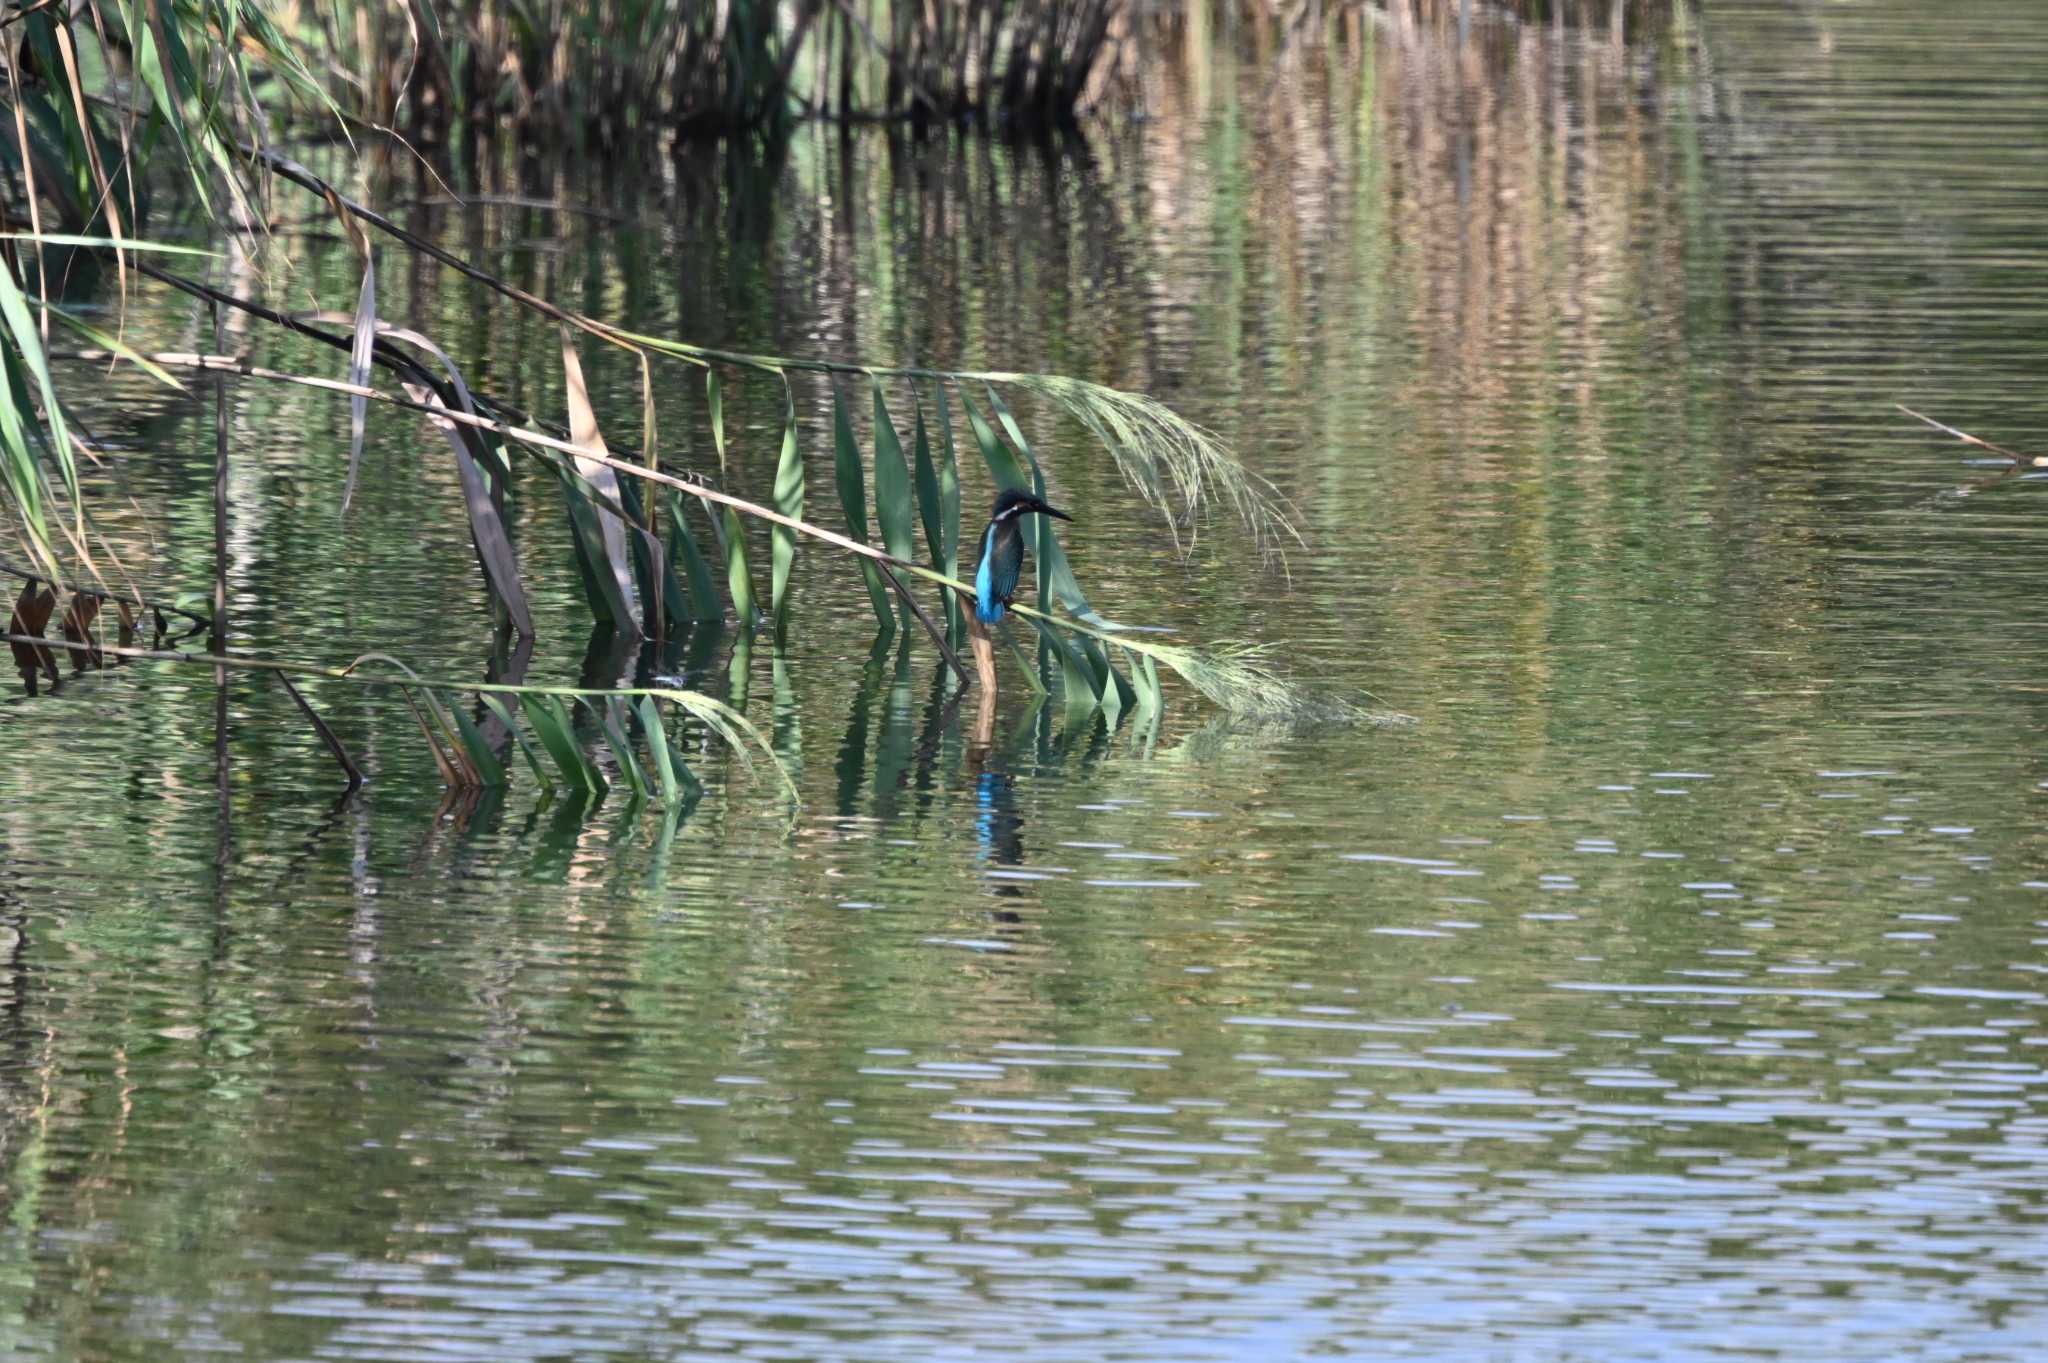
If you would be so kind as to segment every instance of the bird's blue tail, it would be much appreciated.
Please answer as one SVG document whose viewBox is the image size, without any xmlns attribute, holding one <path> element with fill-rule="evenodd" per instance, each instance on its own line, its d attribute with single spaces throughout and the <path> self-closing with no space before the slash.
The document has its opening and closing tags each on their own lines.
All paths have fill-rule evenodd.
<svg viewBox="0 0 2048 1363">
<path fill-rule="evenodd" d="M 985 551 L 976 574 L 975 584 L 976 592 L 976 618 L 984 624 L 998 623 L 1003 617 L 1005 612 L 1004 604 L 995 593 L 992 578 L 992 553 Z"/>
</svg>

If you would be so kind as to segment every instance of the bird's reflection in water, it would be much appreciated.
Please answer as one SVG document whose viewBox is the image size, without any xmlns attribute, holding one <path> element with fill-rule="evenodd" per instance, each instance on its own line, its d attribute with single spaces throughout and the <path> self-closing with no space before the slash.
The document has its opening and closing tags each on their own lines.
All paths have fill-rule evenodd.
<svg viewBox="0 0 2048 1363">
<path fill-rule="evenodd" d="M 1025 867 L 1024 819 L 1018 805 L 1018 771 L 1020 764 L 1037 761 L 1040 755 L 1035 737 L 1044 708 L 1036 703 L 1003 743 L 992 743 L 991 706 L 982 706 L 969 756 L 975 802 L 974 825 L 978 860 L 989 870 Z M 1003 900 L 1028 900 L 1036 897 L 1026 888 L 1033 882 L 992 875 L 988 886 L 993 897 Z M 999 907 L 990 914 L 995 923 L 1009 925 L 1023 922 L 1017 910 Z"/>
<path fill-rule="evenodd" d="M 1022 867 L 1024 854 L 1023 820 L 1016 807 L 1015 777 L 1011 772 L 997 768 L 984 768 L 976 778 L 976 829 L 981 858 L 984 862 L 1001 867 Z"/>
</svg>

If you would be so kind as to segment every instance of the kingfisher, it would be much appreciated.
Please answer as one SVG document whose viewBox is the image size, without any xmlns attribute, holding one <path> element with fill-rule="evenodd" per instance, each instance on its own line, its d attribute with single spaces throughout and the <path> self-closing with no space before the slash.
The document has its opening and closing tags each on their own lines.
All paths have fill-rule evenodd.
<svg viewBox="0 0 2048 1363">
<path fill-rule="evenodd" d="M 1072 518 L 1029 492 L 1007 488 L 997 495 L 990 520 L 982 536 L 980 559 L 975 578 L 977 619 L 988 624 L 1000 622 L 1018 586 L 1024 557 L 1024 542 L 1020 524 L 1023 517 L 1033 513 L 1047 515 L 1071 522 Z"/>
</svg>

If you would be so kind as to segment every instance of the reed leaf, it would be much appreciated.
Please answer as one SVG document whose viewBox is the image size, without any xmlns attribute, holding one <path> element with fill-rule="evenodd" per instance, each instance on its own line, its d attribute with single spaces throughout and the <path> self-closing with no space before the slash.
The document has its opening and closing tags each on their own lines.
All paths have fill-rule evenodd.
<svg viewBox="0 0 2048 1363">
<path fill-rule="evenodd" d="M 429 418 L 445 432 L 454 454 L 473 544 L 488 588 L 522 638 L 533 637 L 533 624 L 516 557 L 500 508 L 507 465 L 503 450 L 475 427 L 439 418 Z M 379 327 L 380 334 L 424 349 L 441 362 L 461 409 L 474 418 L 478 413 L 469 386 L 457 366 L 441 347 L 421 333 L 387 325 Z M 443 408 L 439 395 L 427 391 L 422 399 L 431 407 Z"/>
<path fill-rule="evenodd" d="M 594 578 L 609 577 L 611 585 L 602 587 L 603 595 L 612 612 L 615 627 L 636 635 L 640 630 L 640 615 L 624 516 L 599 503 L 590 506 L 599 534 L 594 546 L 579 530 L 579 542 L 590 552 L 602 552 L 588 565 Z M 567 326 L 561 329 L 562 358 L 570 419 L 571 440 L 575 445 L 609 457 L 588 393 L 580 360 Z M 577 472 L 612 506 L 619 506 L 618 473 L 606 462 L 573 455 Z"/>
<path fill-rule="evenodd" d="M 667 556 L 670 563 L 682 563 L 685 593 L 670 603 L 672 612 L 680 620 L 722 620 L 723 607 L 707 563 L 688 524 L 681 495 L 672 489 L 666 493 L 667 528 Z"/>
<path fill-rule="evenodd" d="M 799 451 L 797 420 L 793 392 L 784 376 L 785 412 L 784 431 L 773 491 L 773 505 L 782 515 L 800 520 L 804 512 L 805 492 L 804 465 Z M 778 645 L 786 643 L 791 613 L 789 586 L 796 550 L 797 534 L 787 526 L 775 525 L 771 532 L 771 610 L 775 639 Z"/>
<path fill-rule="evenodd" d="M 936 458 L 924 420 L 922 402 L 917 404 L 914 437 L 918 502 L 932 564 L 948 577 L 959 577 L 960 493 L 944 387 L 936 387 L 937 417 L 941 438 Z M 959 596 L 944 592 L 948 644 L 957 648 L 964 635 L 964 616 Z"/>
<path fill-rule="evenodd" d="M 916 553 L 913 538 L 913 527 L 916 520 L 912 479 L 898 434 L 888 412 L 881 383 L 878 378 L 872 384 L 874 423 L 875 511 L 885 550 L 900 560 L 915 561 Z M 906 607 L 905 628 L 909 624 Z"/>
<path fill-rule="evenodd" d="M 5 353 L 7 391 L 0 394 L 0 443 L 4 443 L 8 470 L 6 482 L 21 509 L 31 537 L 31 548 L 56 577 L 56 557 L 44 511 L 50 486 L 32 443 L 47 449 L 72 508 L 71 540 L 82 544 L 85 532 L 83 508 L 69 430 L 50 375 L 41 334 L 11 268 L 0 262 L 0 320 L 12 345 Z M 30 377 L 41 400 L 40 421 L 27 381 Z"/>
<path fill-rule="evenodd" d="M 353 791 L 365 781 L 364 774 L 340 738 L 318 713 L 293 682 L 288 673 L 278 672 L 275 676 L 297 707 L 312 726 L 325 747 L 346 775 L 349 791 Z M 123 612 L 123 637 L 125 641 L 133 631 L 128 627 L 128 608 L 125 602 L 121 604 Z"/>
<path fill-rule="evenodd" d="M 441 741 L 423 715 L 414 698 L 413 687 L 401 688 L 401 695 L 424 739 L 445 785 L 452 789 L 462 789 L 469 783 L 464 770 L 455 756 L 443 750 Z"/>
<path fill-rule="evenodd" d="M 111 249 L 172 254 L 219 259 L 222 253 L 196 247 L 126 238 L 117 238 L 58 233 L 38 233 L 0 232 L 0 240 L 22 241 L 42 246 L 58 246 Z"/>
<path fill-rule="evenodd" d="M 684 770 L 670 746 L 657 704 L 652 698 L 643 696 L 638 699 L 636 709 L 659 781 L 662 803 L 673 810 L 684 799 L 684 784 L 678 773 L 679 769 Z"/>
<path fill-rule="evenodd" d="M 531 771 L 544 791 L 552 792 L 556 786 L 541 760 L 541 756 L 514 717 L 509 708 L 497 696 L 486 693 L 479 697 L 484 704 L 493 711 L 511 735 Z"/>
<path fill-rule="evenodd" d="M 453 707 L 451 714 L 469 762 L 475 773 L 479 784 L 489 788 L 504 787 L 508 782 L 507 771 L 487 740 L 466 713 L 460 707 Z"/>
<path fill-rule="evenodd" d="M 1101 689 L 1079 648 L 1046 618 L 1034 616 L 1032 622 L 1044 646 L 1058 662 L 1061 676 L 1064 706 L 1070 721 L 1091 713 L 1101 704 Z"/>
<path fill-rule="evenodd" d="M 970 430 L 999 490 L 1030 490 L 1033 484 L 1024 466 L 1003 442 L 963 388 L 959 393 L 962 407 L 968 419 Z"/>
<path fill-rule="evenodd" d="M 1135 720 L 1141 726 L 1148 724 L 1163 711 L 1163 695 L 1154 661 L 1124 649 L 1125 655 L 1130 665 L 1130 674 L 1135 694 L 1134 702 Z"/>
<path fill-rule="evenodd" d="M 594 617 L 622 629 L 632 629 L 633 612 L 631 602 L 624 596 L 618 574 L 613 571 L 599 510 L 584 492 L 580 476 L 566 460 L 553 463 L 563 488 L 565 509 L 569 518 L 580 578 Z"/>
<path fill-rule="evenodd" d="M 834 404 L 835 472 L 837 488 L 851 538 L 862 544 L 868 544 L 867 502 L 862 460 L 843 398 L 835 385 Z M 863 556 L 860 561 L 864 580 L 881 634 L 886 637 L 894 633 L 895 623 L 894 613 L 890 608 L 887 589 L 874 562 Z"/>
<path fill-rule="evenodd" d="M 650 794 L 651 786 L 635 755 L 625 722 L 622 706 L 616 697 L 607 697 L 605 709 L 599 716 L 600 725 L 620 770 L 625 777 L 636 798 L 645 798 Z"/>
<path fill-rule="evenodd" d="M 743 523 L 732 507 L 726 506 L 710 513 L 719 519 L 720 532 L 718 536 L 725 560 L 728 590 L 740 628 L 751 630 L 755 624 L 757 610 L 746 549 Z M 726 443 L 721 386 L 716 370 L 706 370 L 707 401 L 712 432 L 722 475 L 727 469 Z"/>
<path fill-rule="evenodd" d="M 377 320 L 376 311 L 377 296 L 374 258 L 365 246 L 364 268 L 355 316 L 347 382 L 358 387 L 366 385 L 370 375 Z M 341 500 L 341 511 L 348 512 L 358 481 L 366 433 L 368 401 L 364 395 L 352 394 L 350 398 L 350 449 L 347 473 Z"/>
<path fill-rule="evenodd" d="M 567 784 L 593 797 L 601 796 L 609 787 L 595 766 L 582 751 L 574 736 L 572 719 L 558 696 L 521 692 L 520 699 L 522 711 Z"/>
<path fill-rule="evenodd" d="M 116 358 L 134 365 L 146 374 L 182 394 L 188 394 L 189 390 L 168 370 L 126 344 L 121 338 L 98 329 L 61 307 L 49 306 L 45 308 L 46 314 L 95 345 L 103 348 Z"/>
<path fill-rule="evenodd" d="M 638 480 L 622 480 L 620 486 L 622 508 L 631 531 L 632 559 L 641 596 L 651 614 L 659 609 L 670 622 L 679 619 L 677 602 L 686 601 L 683 610 L 687 611 L 686 592 L 676 572 L 672 556 L 666 550 L 664 542 L 646 529 L 646 500 L 656 494 L 652 486 L 643 492 Z M 653 620 L 650 613 L 648 632 L 652 632 Z"/>
</svg>

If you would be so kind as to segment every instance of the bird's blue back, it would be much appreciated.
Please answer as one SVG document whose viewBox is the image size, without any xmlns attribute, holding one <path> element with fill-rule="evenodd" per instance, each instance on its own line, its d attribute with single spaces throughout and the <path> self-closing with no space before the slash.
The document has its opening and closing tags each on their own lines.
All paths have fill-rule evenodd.
<svg viewBox="0 0 2048 1363">
<path fill-rule="evenodd" d="M 984 533 L 983 548 L 975 579 L 977 619 L 985 623 L 997 623 L 1004 617 L 1006 603 L 1015 593 L 1021 574 L 1024 552 L 1023 539 L 1017 523 L 1022 517 L 1012 516 L 1005 520 L 991 523 Z"/>
</svg>

